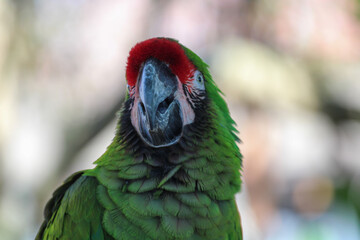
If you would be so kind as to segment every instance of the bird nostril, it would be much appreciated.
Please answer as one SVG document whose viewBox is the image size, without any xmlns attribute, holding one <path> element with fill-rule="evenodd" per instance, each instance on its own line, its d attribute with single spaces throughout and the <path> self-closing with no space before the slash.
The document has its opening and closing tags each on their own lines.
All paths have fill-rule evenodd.
<svg viewBox="0 0 360 240">
<path fill-rule="evenodd" d="M 159 104 L 158 109 L 157 111 L 161 113 L 161 114 L 165 113 L 171 103 L 173 102 L 174 98 L 173 96 L 170 96 L 168 97 L 163 101 Z"/>
<path fill-rule="evenodd" d="M 144 104 L 140 101 L 140 105 L 139 103 L 142 113 L 145 114 L 146 112 Z"/>
</svg>

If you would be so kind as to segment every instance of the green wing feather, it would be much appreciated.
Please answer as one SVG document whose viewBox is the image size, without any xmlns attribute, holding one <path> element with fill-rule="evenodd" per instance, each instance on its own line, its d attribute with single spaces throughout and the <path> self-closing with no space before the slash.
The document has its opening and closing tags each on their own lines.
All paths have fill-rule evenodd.
<svg viewBox="0 0 360 240">
<path fill-rule="evenodd" d="M 42 225 L 36 238 L 36 240 L 45 239 L 90 239 L 94 240 L 111 239 L 104 231 L 101 225 L 103 208 L 98 202 L 96 198 L 96 189 L 98 185 L 98 181 L 93 177 L 84 176 L 82 171 L 74 174 L 67 179 L 54 193 L 52 198 L 46 205 L 44 213 L 45 220 Z"/>
</svg>

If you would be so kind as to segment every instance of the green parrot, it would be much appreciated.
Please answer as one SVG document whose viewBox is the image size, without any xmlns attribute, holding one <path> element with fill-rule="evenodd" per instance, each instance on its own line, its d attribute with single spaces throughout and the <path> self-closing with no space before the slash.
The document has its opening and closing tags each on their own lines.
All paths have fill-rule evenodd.
<svg viewBox="0 0 360 240">
<path fill-rule="evenodd" d="M 193 52 L 174 39 L 166 38 L 152 38 L 136 44 L 131 50 L 127 59 L 126 76 L 128 90 L 124 104 L 121 110 L 114 139 L 105 152 L 95 163 L 96 168 L 78 172 L 69 177 L 55 192 L 45 207 L 44 220 L 35 239 L 90 239 L 94 240 L 105 239 L 143 240 L 148 239 L 228 239 L 235 240 L 242 239 L 242 230 L 238 211 L 235 200 L 235 194 L 240 190 L 242 157 L 238 147 L 235 125 L 220 91 L 214 82 L 205 63 Z"/>
</svg>

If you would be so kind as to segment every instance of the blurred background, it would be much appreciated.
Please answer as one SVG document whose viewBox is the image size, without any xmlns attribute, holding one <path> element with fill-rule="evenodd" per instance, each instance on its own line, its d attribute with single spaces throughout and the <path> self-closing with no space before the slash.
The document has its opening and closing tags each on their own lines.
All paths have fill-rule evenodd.
<svg viewBox="0 0 360 240">
<path fill-rule="evenodd" d="M 242 219 L 245 240 L 269 239 L 294 240 L 355 240 L 360 239 L 360 0 L 209 0 L 203 1 L 127 0 L 0 0 L 0 239 L 33 239 L 40 225 L 44 206 L 54 190 L 71 172 L 93 167 L 92 163 L 102 154 L 114 135 L 116 121 L 115 112 L 120 109 L 126 89 L 124 74 L 127 55 L 134 43 L 151 37 L 164 36 L 175 38 L 200 55 L 210 66 L 214 79 L 225 94 L 243 142 L 239 145 L 244 155 L 243 174 L 244 183 L 242 191 L 237 197 Z"/>
</svg>

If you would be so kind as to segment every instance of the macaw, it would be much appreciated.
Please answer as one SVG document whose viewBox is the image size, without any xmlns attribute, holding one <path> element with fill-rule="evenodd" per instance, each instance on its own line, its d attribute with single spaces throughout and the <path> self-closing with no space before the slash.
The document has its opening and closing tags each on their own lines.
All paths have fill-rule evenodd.
<svg viewBox="0 0 360 240">
<path fill-rule="evenodd" d="M 174 39 L 166 38 L 152 38 L 136 44 L 129 53 L 126 69 L 127 91 L 126 98 L 121 110 L 114 139 L 105 152 L 95 163 L 95 168 L 78 172 L 69 177 L 53 194 L 44 210 L 44 220 L 35 239 L 90 239 L 94 240 L 105 239 L 143 240 L 148 239 L 226 239 L 237 240 L 242 239 L 242 228 L 234 195 L 240 190 L 241 179 L 242 156 L 237 145 L 238 139 L 235 126 L 221 92 L 210 75 L 207 64 L 197 55 Z"/>
</svg>

